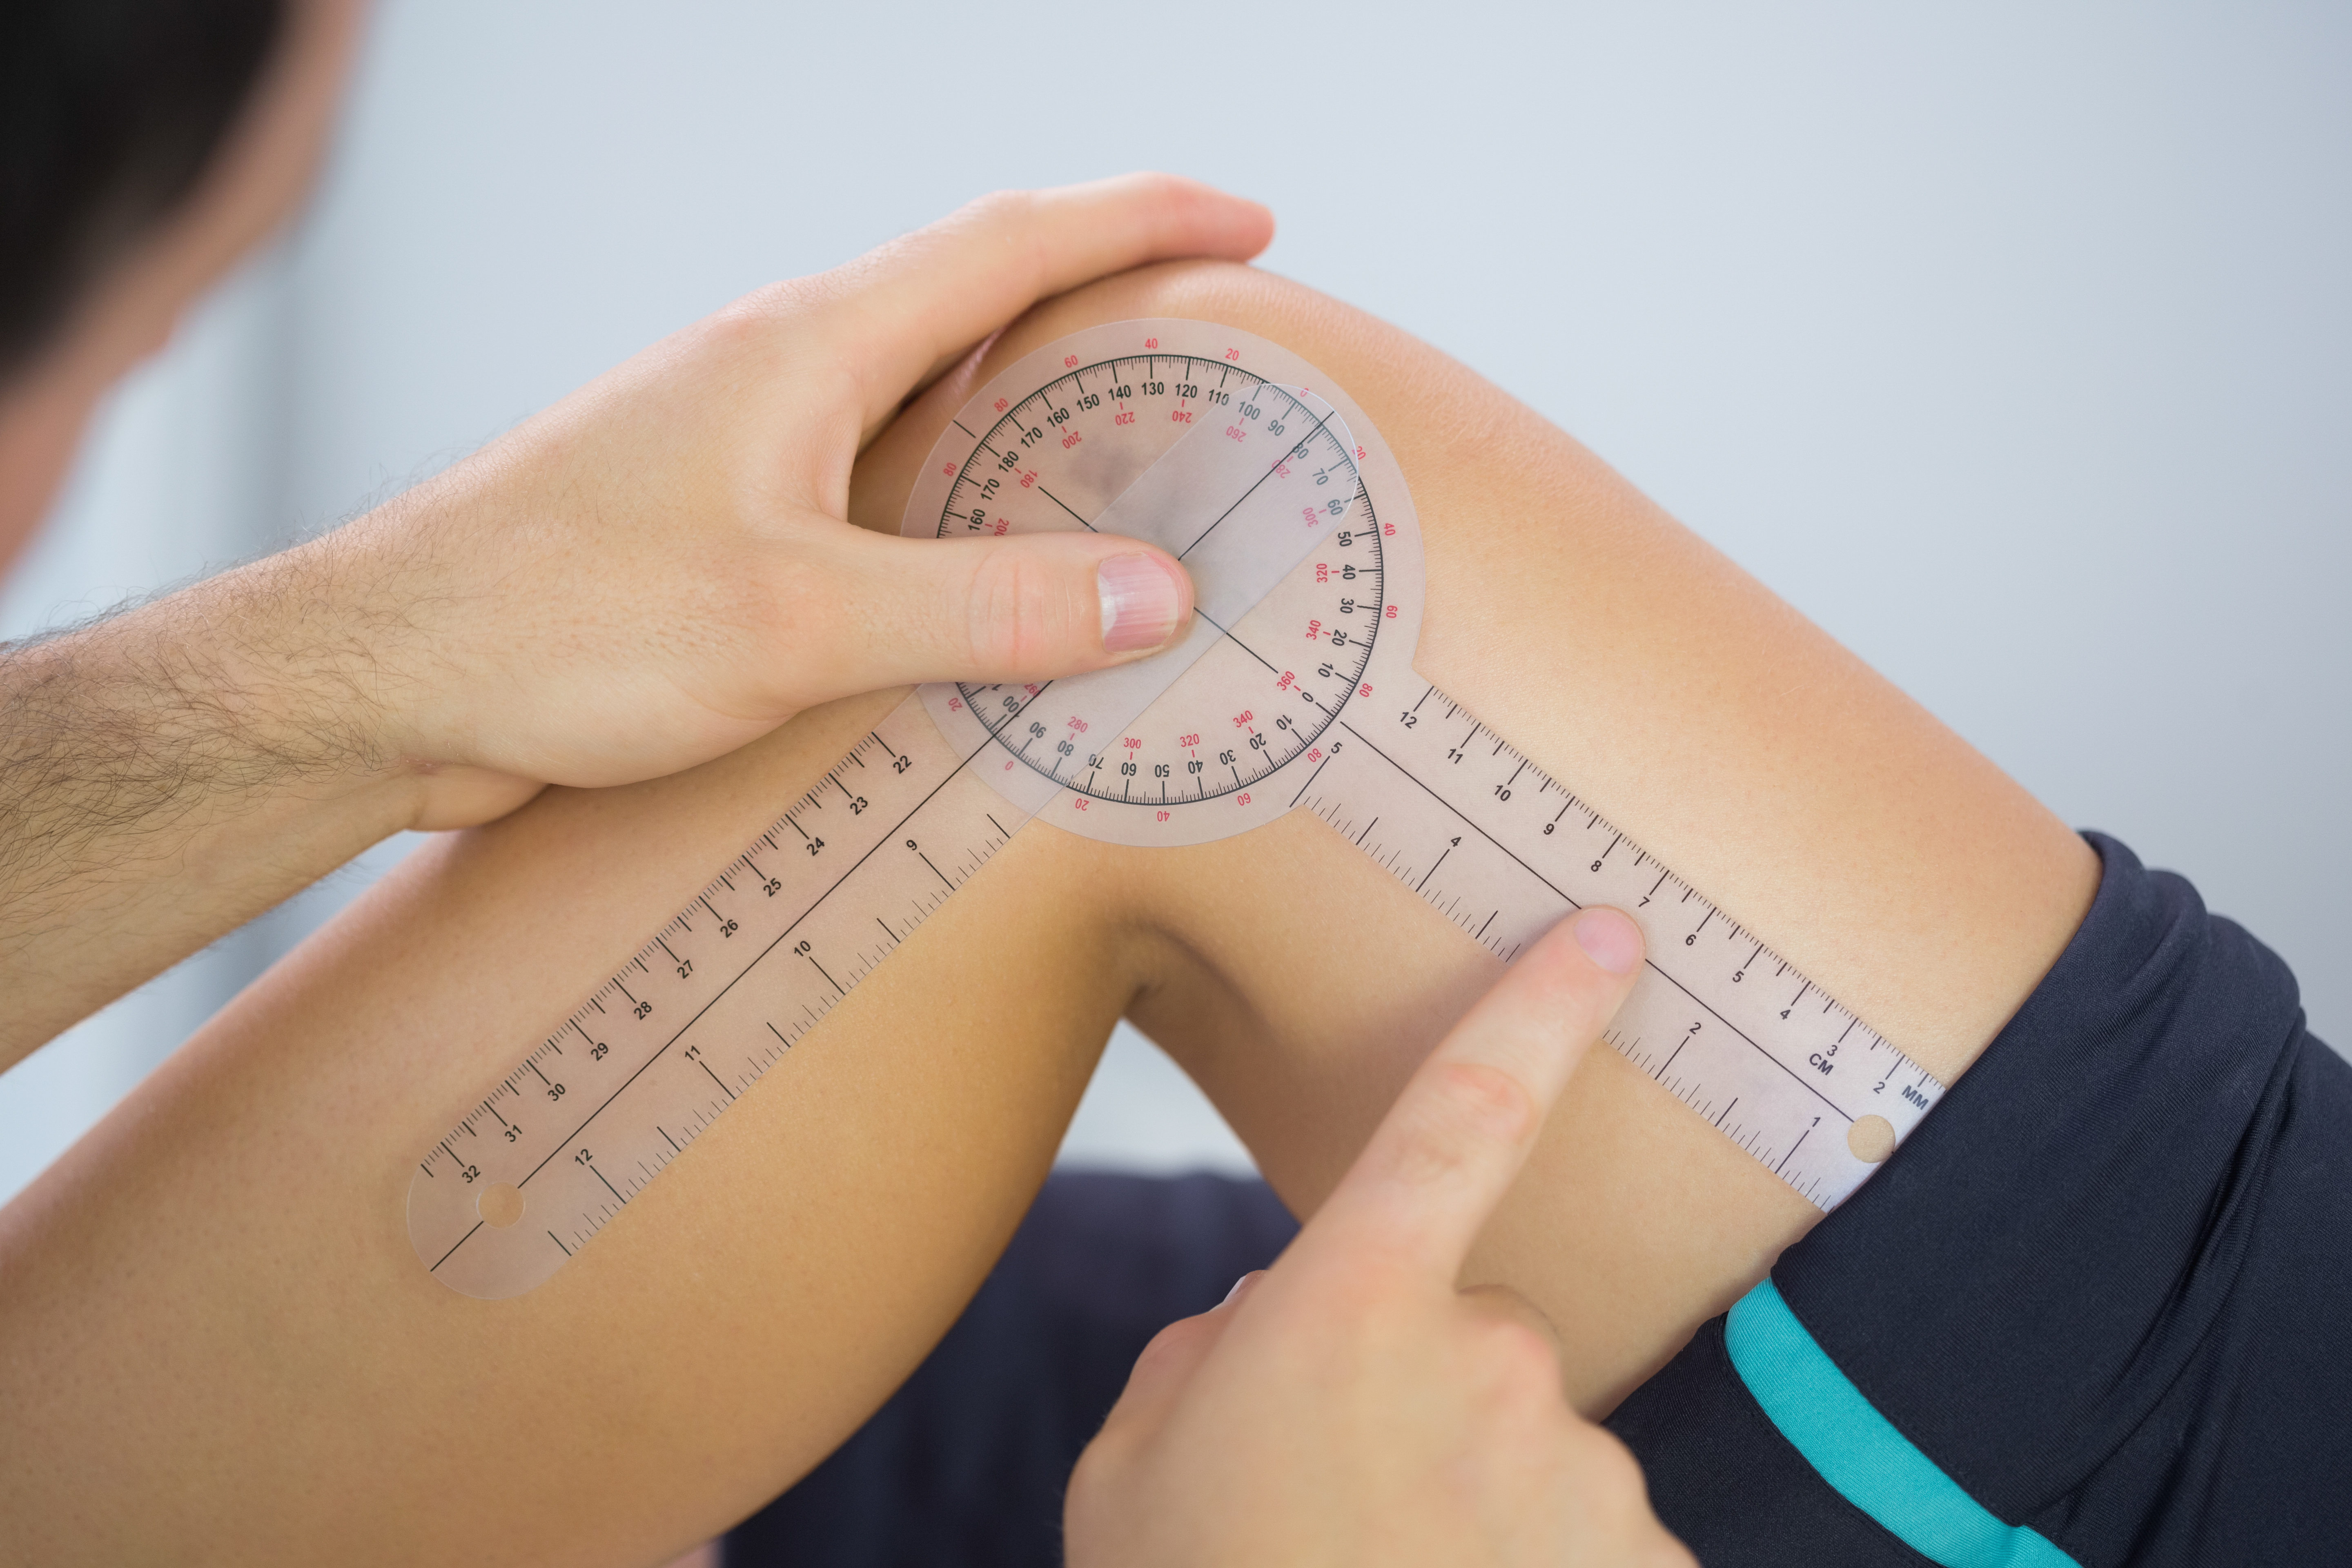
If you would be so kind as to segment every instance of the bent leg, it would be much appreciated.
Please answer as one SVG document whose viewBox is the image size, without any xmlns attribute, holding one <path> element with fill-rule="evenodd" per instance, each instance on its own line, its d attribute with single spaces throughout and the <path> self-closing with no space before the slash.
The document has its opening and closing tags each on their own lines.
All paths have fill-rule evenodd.
<svg viewBox="0 0 2352 1568">
<path fill-rule="evenodd" d="M 1168 315 L 1221 321 L 1285 344 L 1336 379 L 1378 424 L 1412 488 L 1427 550 L 1426 612 L 1415 668 L 1947 1084 L 1958 1078 L 2048 970 L 2088 909 L 2099 871 L 2091 848 L 1986 759 L 1558 429 L 1462 366 L 1394 328 L 1285 280 L 1240 266 L 1168 265 L 1099 282 L 1039 308 L 908 413 L 868 457 L 865 523 L 895 527 L 913 468 L 957 405 L 998 368 L 1055 336 L 1102 322 Z M 1496 961 L 1309 814 L 1298 812 L 1243 839 L 1148 854 L 1138 905 L 1160 936 L 1152 982 L 1132 1016 L 1210 1091 L 1296 1212 L 1308 1214 L 1340 1174 L 1420 1057 L 1500 971 Z M 1566 1336 L 1571 1393 L 1589 1413 L 1603 1412 L 1755 1279 L 1820 1214 L 1647 1077 L 1608 1050 L 1595 1050 L 1560 1105 L 1541 1149 L 1472 1261 L 1473 1280 L 1509 1282 L 1542 1306 Z"/>
<path fill-rule="evenodd" d="M 449 1112 L 589 990 L 892 703 L 889 696 L 837 704 L 695 773 L 620 791 L 552 794 L 505 822 L 431 848 L 245 995 L 0 1219 L 1 1556 L 36 1562 L 310 1558 L 650 1562 L 747 1512 L 848 1433 L 948 1325 L 1033 1194 L 1111 1019 L 1128 1007 L 1211 1089 L 1295 1209 L 1318 1202 L 1417 1059 L 1494 974 L 1493 964 L 1310 816 L 1192 850 L 1118 850 L 1033 826 L 916 935 L 573 1264 L 522 1299 L 484 1304 L 450 1294 L 416 1267 L 400 1218 L 411 1160 Z M 1990 766 L 1557 431 L 1426 346 L 1297 287 L 1243 268 L 1173 268 L 1129 276 L 1053 301 L 920 402 L 866 456 L 855 493 L 862 521 L 894 527 L 916 462 L 974 377 L 1061 331 L 1146 313 L 1205 315 L 1286 343 L 1336 375 L 1381 426 L 1414 489 L 1428 546 L 1429 599 L 1419 668 L 1723 903 L 1941 1078 L 1960 1072 L 2055 956 L 2091 895 L 2090 852 Z M 1541 1302 L 1570 1339 L 1571 1384 L 1587 1408 L 1604 1406 L 1801 1232 L 1813 1212 L 1664 1093 L 1606 1052 L 1595 1054 L 1474 1267 Z M 995 961 L 1014 949 L 1061 956 L 1046 984 Z M 1329 943 L 1328 910 L 1345 906 L 1351 941 Z"/>
</svg>

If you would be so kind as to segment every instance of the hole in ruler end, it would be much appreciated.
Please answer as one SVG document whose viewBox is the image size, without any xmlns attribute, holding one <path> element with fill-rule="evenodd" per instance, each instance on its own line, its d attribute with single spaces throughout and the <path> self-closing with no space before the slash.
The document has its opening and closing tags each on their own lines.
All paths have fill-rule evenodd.
<svg viewBox="0 0 2352 1568">
<path fill-rule="evenodd" d="M 506 1228 L 519 1222 L 525 1211 L 525 1199 L 520 1189 L 511 1184 L 498 1182 L 486 1186 L 477 1197 L 477 1209 L 481 1219 L 492 1227 Z"/>
<path fill-rule="evenodd" d="M 1849 1129 L 1847 1140 L 1851 1152 L 1860 1160 L 1874 1164 L 1884 1162 L 1893 1152 L 1896 1143 L 1896 1135 L 1891 1122 L 1882 1115 L 1870 1114 L 1858 1119 Z"/>
</svg>

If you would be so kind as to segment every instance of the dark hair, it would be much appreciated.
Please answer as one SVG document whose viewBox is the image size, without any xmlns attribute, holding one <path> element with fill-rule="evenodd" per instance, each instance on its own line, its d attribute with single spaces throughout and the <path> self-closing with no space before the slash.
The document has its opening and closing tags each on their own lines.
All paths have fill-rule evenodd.
<svg viewBox="0 0 2352 1568">
<path fill-rule="evenodd" d="M 41 352 L 69 315 L 81 293 L 186 198 L 250 94 L 283 27 L 287 0 L 0 0 L 0 378 L 13 375 Z"/>
</svg>

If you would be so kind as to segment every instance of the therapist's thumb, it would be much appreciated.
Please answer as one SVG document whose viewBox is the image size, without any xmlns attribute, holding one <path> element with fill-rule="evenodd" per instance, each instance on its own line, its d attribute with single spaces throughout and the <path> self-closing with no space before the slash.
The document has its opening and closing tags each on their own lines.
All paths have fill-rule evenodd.
<svg viewBox="0 0 2352 1568">
<path fill-rule="evenodd" d="M 987 683 L 1055 679 L 1150 656 L 1185 634 L 1192 614 L 1192 587 L 1183 569 L 1167 553 L 1131 540 L 1087 532 L 1019 535 L 990 540 L 928 541 L 861 534 L 835 564 L 837 654 L 858 677 L 858 689 L 944 679 Z"/>
</svg>

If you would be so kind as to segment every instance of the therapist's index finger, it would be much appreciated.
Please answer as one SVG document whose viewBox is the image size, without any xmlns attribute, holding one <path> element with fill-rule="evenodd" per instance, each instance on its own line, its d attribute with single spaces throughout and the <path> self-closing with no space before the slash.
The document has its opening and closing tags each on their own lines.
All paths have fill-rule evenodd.
<svg viewBox="0 0 2352 1568">
<path fill-rule="evenodd" d="M 904 395 L 1036 302 L 1099 277 L 1158 260 L 1194 257 L 1244 260 L 1262 250 L 1273 236 L 1273 217 L 1267 208 L 1179 175 L 1137 174 L 1057 188 L 996 193 L 866 254 L 834 272 L 854 338 L 841 345 L 861 362 L 866 426 L 888 417 Z"/>
<path fill-rule="evenodd" d="M 1454 1028 L 1414 1075 L 1355 1163 L 1300 1238 L 1300 1250 L 1354 1268 L 1392 1266 L 1450 1290 L 1477 1235 L 1519 1172 L 1567 1079 L 1628 994 L 1643 957 L 1642 937 L 1632 921 L 1616 910 L 1594 907 L 1563 921 L 1539 939 Z"/>
</svg>

